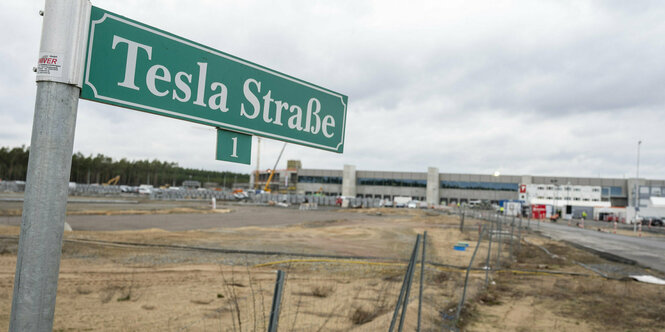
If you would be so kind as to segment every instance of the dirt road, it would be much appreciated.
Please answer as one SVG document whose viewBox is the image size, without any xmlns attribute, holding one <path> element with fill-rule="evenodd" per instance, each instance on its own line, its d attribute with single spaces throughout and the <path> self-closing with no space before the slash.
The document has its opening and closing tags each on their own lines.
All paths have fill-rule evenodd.
<svg viewBox="0 0 665 332">
<path fill-rule="evenodd" d="M 368 214 L 345 212 L 334 209 L 301 211 L 293 208 L 270 207 L 266 206 L 218 205 L 219 210 L 231 210 L 227 213 L 182 213 L 137 215 L 129 214 L 95 215 L 67 215 L 67 221 L 74 230 L 93 231 L 139 230 L 144 229 L 157 228 L 169 231 L 183 231 L 187 230 L 229 227 L 247 227 L 251 226 L 266 227 L 293 225 L 308 222 L 319 222 L 343 220 L 353 221 L 362 220 L 377 220 L 384 217 Z M 5 225 L 19 226 L 21 221 L 20 216 L 2 216 L 0 220 L 0 224 Z M 141 205 L 129 206 L 134 210 L 141 211 Z M 110 213 L 114 211 L 113 206 L 104 206 Z M 205 211 L 210 210 L 203 202 L 200 206 L 205 207 Z M 98 206 L 93 211 L 102 211 Z M 151 206 L 154 211 L 159 209 Z"/>
</svg>

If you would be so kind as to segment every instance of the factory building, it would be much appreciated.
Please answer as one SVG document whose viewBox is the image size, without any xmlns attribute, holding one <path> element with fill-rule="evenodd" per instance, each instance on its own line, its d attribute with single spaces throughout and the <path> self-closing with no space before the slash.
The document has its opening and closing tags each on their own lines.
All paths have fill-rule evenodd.
<svg viewBox="0 0 665 332">
<path fill-rule="evenodd" d="M 450 173 L 440 173 L 438 168 L 429 167 L 426 172 L 400 172 L 359 170 L 353 165 L 345 165 L 342 170 L 301 168 L 300 162 L 290 161 L 287 170 L 277 170 L 270 186 L 273 192 L 286 192 L 304 195 L 320 194 L 326 196 L 342 196 L 371 198 L 392 199 L 397 196 L 404 196 L 433 205 L 437 204 L 446 205 L 476 201 L 488 201 L 492 203 L 509 200 L 519 200 L 531 204 L 542 204 L 556 206 L 623 207 L 648 206 L 651 197 L 665 197 L 665 180 L 548 176 L 516 175 L 493 175 Z M 258 184 L 262 187 L 269 176 L 269 172 L 260 172 Z"/>
</svg>

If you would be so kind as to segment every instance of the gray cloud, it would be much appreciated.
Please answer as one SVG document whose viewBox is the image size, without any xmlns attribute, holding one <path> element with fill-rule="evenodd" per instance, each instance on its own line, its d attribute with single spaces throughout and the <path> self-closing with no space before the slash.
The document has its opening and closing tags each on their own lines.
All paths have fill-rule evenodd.
<svg viewBox="0 0 665 332">
<path fill-rule="evenodd" d="M 436 166 L 443 172 L 455 172 L 519 174 L 523 173 L 622 177 L 635 175 L 636 141 L 642 138 L 641 175 L 664 179 L 665 145 L 661 132 L 665 125 L 664 109 L 665 55 L 665 5 L 660 2 L 592 1 L 524 1 L 512 2 L 418 1 L 409 3 L 393 1 L 337 1 L 329 3 L 302 1 L 261 2 L 161 1 L 159 6 L 141 2 L 98 0 L 95 5 L 350 96 L 345 153 L 341 155 L 293 145 L 287 147 L 284 159 L 301 159 L 307 168 L 340 168 L 345 164 L 354 164 L 360 169 L 423 171 L 429 166 Z M 81 100 L 74 149 L 86 153 L 103 153 L 118 158 L 171 160 L 188 167 L 248 172 L 256 168 L 214 161 L 214 132 L 202 126 Z M 0 22 L 10 28 L 0 35 L 0 61 L 3 65 L 0 84 L 0 145 L 29 144 L 35 89 L 34 74 L 30 71 L 37 58 L 41 19 L 36 12 L 44 6 L 42 0 L 0 4 Z M 263 139 L 261 168 L 272 167 L 281 146 L 279 142 Z"/>
</svg>

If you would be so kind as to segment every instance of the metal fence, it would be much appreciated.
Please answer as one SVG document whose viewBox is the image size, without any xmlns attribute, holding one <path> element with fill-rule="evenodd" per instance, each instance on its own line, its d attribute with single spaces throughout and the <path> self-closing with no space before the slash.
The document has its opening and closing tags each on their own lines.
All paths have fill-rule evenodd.
<svg viewBox="0 0 665 332">
<path fill-rule="evenodd" d="M 460 225 L 467 214 L 484 221 L 461 230 L 460 238 L 474 238 L 474 243 L 459 243 L 474 252 L 467 264 L 462 266 L 451 264 L 443 257 L 427 257 L 428 236 L 426 231 L 423 235 L 418 234 L 413 248 L 409 253 L 408 261 L 403 258 L 400 267 L 390 272 L 395 276 L 397 271 L 401 271 L 400 277 L 384 278 L 380 281 L 367 279 L 368 289 L 359 292 L 356 299 L 378 299 L 373 308 L 360 311 L 361 304 L 350 304 L 351 311 L 345 314 L 358 325 L 350 325 L 355 330 L 379 331 L 426 330 L 443 330 L 458 331 L 463 324 L 469 298 L 476 297 L 486 290 L 493 281 L 494 273 L 509 269 L 521 248 L 522 236 L 530 223 L 520 218 L 504 216 L 490 212 L 474 213 L 470 211 L 459 211 Z M 288 330 L 322 330 L 314 325 L 301 326 L 296 323 L 298 313 L 293 313 L 294 305 L 300 307 L 302 299 L 295 299 L 293 293 L 285 292 L 276 295 L 286 299 L 286 303 L 281 305 L 283 318 L 290 321 Z M 321 308 L 323 315 L 328 309 L 332 318 L 326 321 L 324 327 L 332 329 L 350 329 L 349 325 L 334 317 L 338 307 Z M 367 323 L 362 320 L 358 311 L 367 316 Z M 372 260 L 366 260 L 365 264 L 372 264 Z M 375 318 L 379 314 L 383 315 L 382 319 Z M 447 248 L 437 248 L 438 252 Z M 372 291 L 375 287 L 382 291 Z M 375 286 L 384 282 L 384 286 Z"/>
</svg>

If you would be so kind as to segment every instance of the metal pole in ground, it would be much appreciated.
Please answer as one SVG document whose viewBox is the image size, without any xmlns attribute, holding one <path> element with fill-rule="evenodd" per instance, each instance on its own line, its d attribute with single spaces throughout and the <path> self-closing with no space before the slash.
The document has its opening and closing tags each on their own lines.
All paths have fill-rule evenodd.
<svg viewBox="0 0 665 332">
<path fill-rule="evenodd" d="M 411 281 L 410 278 L 417 255 L 418 248 L 420 241 L 420 234 L 417 234 L 416 242 L 409 261 L 402 286 L 400 292 L 395 308 L 394 312 L 389 329 L 389 332 L 392 332 L 394 329 L 399 311 L 403 301 L 406 290 Z"/>
<path fill-rule="evenodd" d="M 466 272 L 466 273 L 463 292 L 461 300 L 458 305 L 458 306 L 455 317 L 455 321 L 456 323 L 460 320 L 459 319 L 463 305 L 464 305 L 466 292 L 468 284 L 469 273 L 481 242 L 482 238 L 482 233 L 479 237 L 476 247 L 472 256 Z"/>
<path fill-rule="evenodd" d="M 9 327 L 9 331 L 52 331 L 53 322 L 65 219 L 77 110 L 81 84 L 90 9 L 90 2 L 85 0 L 69 1 L 46 0 L 39 57 L 42 61 L 37 68 L 37 89 L 19 242 Z"/>
<path fill-rule="evenodd" d="M 493 224 L 490 219 L 490 228 L 488 234 L 489 238 L 488 251 L 486 260 L 486 264 L 485 268 L 486 270 L 485 283 L 485 287 L 487 287 L 488 283 L 488 278 L 490 269 L 491 257 L 491 251 L 493 232 Z"/>
<path fill-rule="evenodd" d="M 500 265 L 501 259 L 502 239 L 502 228 L 501 217 L 499 217 L 498 228 L 498 244 L 497 263 L 497 268 L 500 269 L 501 267 L 501 263 Z"/>
<path fill-rule="evenodd" d="M 402 332 L 405 320 L 409 299 L 411 286 L 416 264 L 417 258 L 418 244 L 414 251 L 414 256 L 408 281 L 401 314 L 398 332 Z M 419 234 L 418 237 L 417 242 L 419 242 L 420 236 Z"/>
<path fill-rule="evenodd" d="M 519 219 L 518 236 L 518 251 L 521 251 L 521 242 L 522 224 L 522 219 L 521 215 Z"/>
<path fill-rule="evenodd" d="M 422 248 L 421 267 L 419 297 L 418 310 L 418 314 L 417 327 L 416 331 L 420 331 L 421 327 L 421 318 L 422 306 L 423 292 L 424 272 L 424 268 L 426 260 L 426 247 L 427 231 L 425 231 L 423 235 L 422 244 Z"/>
<path fill-rule="evenodd" d="M 464 223 L 465 219 L 465 211 L 463 210 L 461 210 L 460 219 L 460 232 L 463 232 Z"/>
<path fill-rule="evenodd" d="M 511 224 L 511 229 L 510 246 L 510 250 L 509 252 L 511 261 L 512 263 L 513 255 L 514 236 L 514 234 L 515 216 L 513 216 Z"/>
<path fill-rule="evenodd" d="M 279 315 L 280 311 L 281 298 L 282 298 L 285 274 L 282 270 L 278 270 L 277 275 L 273 297 L 268 332 L 276 332 L 278 328 Z"/>
</svg>

